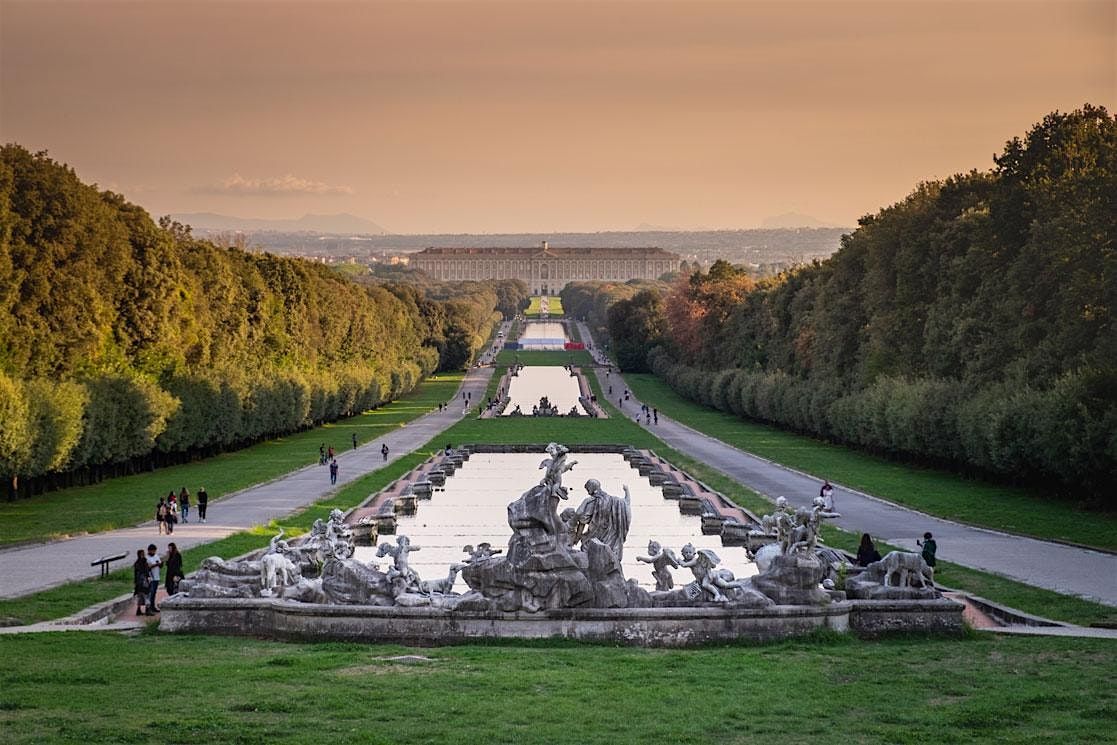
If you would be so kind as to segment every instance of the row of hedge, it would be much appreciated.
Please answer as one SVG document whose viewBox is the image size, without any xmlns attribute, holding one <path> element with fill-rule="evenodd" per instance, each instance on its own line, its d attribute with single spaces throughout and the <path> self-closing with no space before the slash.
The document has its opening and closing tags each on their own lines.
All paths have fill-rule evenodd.
<svg viewBox="0 0 1117 745">
<path fill-rule="evenodd" d="M 1065 374 L 1049 389 L 1015 388 L 1000 384 L 969 390 L 959 381 L 944 379 L 882 377 L 866 389 L 845 394 L 837 384 L 827 385 L 777 372 L 752 372 L 736 369 L 715 372 L 678 363 L 659 347 L 648 356 L 654 373 L 680 395 L 719 410 L 884 454 L 1005 476 L 1015 480 L 1042 480 L 1081 485 L 1085 491 L 1077 496 L 1112 506 L 1117 504 L 1111 486 L 1117 478 L 1117 409 L 1109 406 L 1103 379 L 1082 371 Z"/>
</svg>

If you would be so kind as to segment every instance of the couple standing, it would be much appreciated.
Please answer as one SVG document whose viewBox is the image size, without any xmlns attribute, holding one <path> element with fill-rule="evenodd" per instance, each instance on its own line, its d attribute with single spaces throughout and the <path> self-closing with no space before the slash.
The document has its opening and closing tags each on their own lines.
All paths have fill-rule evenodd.
<svg viewBox="0 0 1117 745">
<path fill-rule="evenodd" d="M 162 567 L 166 566 L 166 580 L 165 585 L 168 596 L 177 593 L 178 582 L 183 578 L 182 556 L 175 543 L 171 542 L 165 559 L 159 556 L 155 544 L 149 544 L 146 553 L 141 549 L 137 551 L 137 558 L 133 565 L 134 575 L 134 593 L 137 599 L 137 615 L 153 615 L 159 612 L 156 602 Z"/>
</svg>

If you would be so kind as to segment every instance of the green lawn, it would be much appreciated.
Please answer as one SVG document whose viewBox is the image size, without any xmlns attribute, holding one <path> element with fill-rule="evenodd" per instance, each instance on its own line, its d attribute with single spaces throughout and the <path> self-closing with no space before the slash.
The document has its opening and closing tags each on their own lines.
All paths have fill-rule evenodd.
<svg viewBox="0 0 1117 745">
<path fill-rule="evenodd" d="M 593 364 L 592 357 L 588 351 L 582 350 L 569 351 L 559 350 L 519 350 L 503 349 L 498 354 L 495 361 L 496 366 L 508 366 L 518 362 L 524 365 L 562 365 L 573 364 L 581 366 L 589 366 Z"/>
<path fill-rule="evenodd" d="M 874 642 L 828 636 L 760 647 L 736 646 L 690 650 L 653 650 L 569 644 L 479 645 L 415 649 L 397 646 L 333 643 L 281 643 L 244 639 L 151 633 L 133 637 L 75 632 L 0 637 L 0 741 L 11 744 L 52 742 L 273 743 L 585 743 L 763 743 L 840 742 L 868 743 L 989 742 L 1025 743 L 1110 741 L 1117 718 L 1117 692 L 1112 641 L 985 636 L 960 640 L 905 638 Z M 160 692 L 154 701 L 142 691 L 153 686 Z M 427 659 L 392 660 L 405 654 Z"/>
<path fill-rule="evenodd" d="M 352 435 L 357 434 L 359 444 L 376 439 L 436 407 L 438 402 L 452 399 L 463 377 L 462 372 L 431 377 L 410 394 L 396 401 L 355 417 L 203 460 L 136 475 L 106 480 L 96 485 L 59 490 L 28 499 L 0 503 L 0 545 L 103 531 L 136 524 L 152 518 L 159 497 L 185 486 L 194 494 L 203 485 L 213 501 L 231 492 L 272 479 L 317 461 L 319 444 L 325 443 L 343 451 L 352 447 Z"/>
<path fill-rule="evenodd" d="M 636 397 L 667 415 L 706 434 L 770 460 L 933 514 L 965 523 L 1042 538 L 1066 541 L 1117 551 L 1117 515 L 1096 513 L 1026 488 L 969 479 L 949 472 L 904 464 L 728 415 L 681 398 L 654 375 L 624 375 Z"/>
<path fill-rule="evenodd" d="M 551 296 L 549 299 L 549 317 L 558 317 L 564 315 L 561 299 L 557 296 Z M 525 316 L 532 317 L 541 315 L 541 296 L 533 296 L 527 309 L 524 313 Z"/>
</svg>

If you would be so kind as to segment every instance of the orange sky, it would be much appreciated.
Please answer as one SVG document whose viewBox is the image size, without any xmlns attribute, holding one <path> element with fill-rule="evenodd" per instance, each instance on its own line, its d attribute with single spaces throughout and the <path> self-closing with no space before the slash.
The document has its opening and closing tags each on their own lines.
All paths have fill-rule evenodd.
<svg viewBox="0 0 1117 745">
<path fill-rule="evenodd" d="M 15 141 L 74 165 L 82 178 L 122 192 L 154 213 L 212 211 L 249 217 L 297 217 L 306 212 L 352 212 L 398 232 L 487 232 L 630 229 L 643 222 L 682 228 L 751 227 L 767 216 L 795 210 L 844 225 L 906 195 L 918 181 L 991 165 L 991 155 L 1052 109 L 1074 109 L 1086 101 L 1114 108 L 1117 2 L 621 3 L 532 2 L 278 3 L 265 2 L 57 3 L 0 1 L 0 141 Z"/>
</svg>

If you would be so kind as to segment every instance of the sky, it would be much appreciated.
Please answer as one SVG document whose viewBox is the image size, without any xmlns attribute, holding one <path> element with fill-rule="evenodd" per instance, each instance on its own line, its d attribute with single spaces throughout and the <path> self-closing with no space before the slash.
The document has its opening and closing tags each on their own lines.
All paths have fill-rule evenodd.
<svg viewBox="0 0 1117 745">
<path fill-rule="evenodd" d="M 0 0 L 0 140 L 43 151 L 73 166 L 82 179 L 122 193 L 154 214 L 209 211 L 245 217 L 295 218 L 307 213 L 352 213 L 397 233 L 631 230 L 641 223 L 683 229 L 753 228 L 768 216 L 797 211 L 843 227 L 905 197 L 919 182 L 992 166 L 992 156 L 1051 111 L 1117 103 L 1117 2 L 916 2 L 462 2 L 19 2 Z"/>
</svg>

